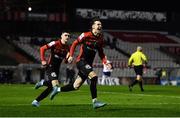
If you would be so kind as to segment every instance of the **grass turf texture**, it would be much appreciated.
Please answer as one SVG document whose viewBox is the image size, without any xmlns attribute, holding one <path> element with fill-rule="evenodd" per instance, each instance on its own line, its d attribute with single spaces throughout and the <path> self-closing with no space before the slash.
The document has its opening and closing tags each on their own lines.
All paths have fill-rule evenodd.
<svg viewBox="0 0 180 118">
<path fill-rule="evenodd" d="M 46 88 L 44 87 L 37 90 L 34 89 L 34 85 L 21 85 L 11 84 L 13 85 L 0 84 L 0 117 L 144 117 L 180 117 L 180 87 L 176 86 L 169 86 L 147 85 L 144 86 L 145 91 L 141 92 L 138 85 L 134 86 L 133 91 L 130 93 L 127 86 L 98 86 L 98 99 L 102 101 L 107 103 L 107 106 L 97 109 L 92 108 L 89 86 L 84 85 L 77 91 L 68 92 L 59 94 L 51 101 L 49 97 L 45 98 L 41 103 L 40 107 L 36 108 L 36 107 L 31 106 L 31 102 Z"/>
</svg>

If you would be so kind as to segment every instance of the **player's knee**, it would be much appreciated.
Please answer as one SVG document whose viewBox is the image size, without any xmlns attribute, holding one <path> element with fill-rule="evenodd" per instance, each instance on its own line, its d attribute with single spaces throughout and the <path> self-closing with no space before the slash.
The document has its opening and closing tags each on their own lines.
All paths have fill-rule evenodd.
<svg viewBox="0 0 180 118">
<path fill-rule="evenodd" d="M 79 76 L 78 75 L 74 83 L 73 82 L 73 86 L 75 90 L 79 89 L 83 82 L 82 78 Z"/>
<path fill-rule="evenodd" d="M 57 80 L 52 80 L 51 84 L 52 82 L 52 86 L 59 86 L 59 81 Z"/>
<path fill-rule="evenodd" d="M 79 84 L 73 84 L 74 89 L 77 90 L 81 87 L 80 86 Z"/>
<path fill-rule="evenodd" d="M 142 81 L 142 77 L 137 77 L 136 80 L 141 81 Z"/>
<path fill-rule="evenodd" d="M 88 76 L 89 78 L 90 79 L 98 77 L 97 76 L 97 74 L 93 71 L 91 71 Z"/>
</svg>

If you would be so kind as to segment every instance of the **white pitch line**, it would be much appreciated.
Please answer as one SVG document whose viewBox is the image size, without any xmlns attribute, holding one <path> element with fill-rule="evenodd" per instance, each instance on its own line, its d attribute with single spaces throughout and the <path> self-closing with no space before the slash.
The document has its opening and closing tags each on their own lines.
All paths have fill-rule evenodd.
<svg viewBox="0 0 180 118">
<path fill-rule="evenodd" d="M 113 94 L 117 94 L 130 95 L 134 95 L 143 96 L 147 96 L 160 97 L 165 97 L 176 98 L 180 99 L 180 96 L 171 96 L 167 95 L 169 96 L 162 95 L 158 95 L 146 94 L 131 94 L 132 92 L 128 94 L 127 93 L 115 92 L 105 92 L 99 91 L 97 92 L 106 93 Z"/>
<path fill-rule="evenodd" d="M 141 104 L 148 105 L 177 105 L 178 104 L 179 106 L 180 103 L 168 103 L 164 102 L 152 103 L 139 103 L 135 102 L 137 103 L 132 103 L 120 104 L 123 105 L 143 105 Z M 13 107 L 13 106 L 17 107 L 18 106 L 33 106 L 30 104 L 1 104 L 0 107 L 9 106 Z M 117 103 L 109 103 L 109 105 L 117 105 Z M 46 106 L 45 104 L 44 106 Z M 88 103 L 88 105 L 89 105 L 89 104 Z"/>
<path fill-rule="evenodd" d="M 179 106 L 180 103 L 168 103 L 164 102 L 152 103 L 141 103 L 135 102 L 137 103 L 130 103 L 120 104 L 123 105 L 143 105 L 141 104 L 148 105 L 177 105 L 178 104 Z M 112 105 L 118 105 L 115 103 L 109 103 Z"/>
<path fill-rule="evenodd" d="M 30 104 L 1 104 L 0 106 L 33 106 Z"/>
</svg>

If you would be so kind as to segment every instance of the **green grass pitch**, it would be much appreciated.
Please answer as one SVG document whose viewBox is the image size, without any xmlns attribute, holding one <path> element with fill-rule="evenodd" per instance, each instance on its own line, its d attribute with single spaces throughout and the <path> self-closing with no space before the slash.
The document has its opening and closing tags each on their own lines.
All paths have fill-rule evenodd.
<svg viewBox="0 0 180 118">
<path fill-rule="evenodd" d="M 44 87 L 37 90 L 34 89 L 34 85 L 20 85 L 14 84 L 10 85 L 4 84 L 0 84 L 0 117 L 180 117 L 180 87 L 176 86 L 169 86 L 147 85 L 144 86 L 145 91 L 141 92 L 138 85 L 134 86 L 133 91 L 129 92 L 127 86 L 98 86 L 98 99 L 102 101 L 107 103 L 107 106 L 97 109 L 93 109 L 92 107 L 90 93 L 88 85 L 84 85 L 77 91 L 68 92 L 59 94 L 51 101 L 48 97 L 44 99 L 41 103 L 40 107 L 36 108 L 31 106 L 32 100 L 41 92 L 46 88 Z"/>
</svg>

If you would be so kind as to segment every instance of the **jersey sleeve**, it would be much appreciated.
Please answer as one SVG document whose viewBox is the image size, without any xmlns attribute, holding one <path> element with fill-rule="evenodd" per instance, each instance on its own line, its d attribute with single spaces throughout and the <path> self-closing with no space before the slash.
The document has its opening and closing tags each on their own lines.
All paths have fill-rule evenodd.
<svg viewBox="0 0 180 118">
<path fill-rule="evenodd" d="M 148 61 L 148 60 L 145 54 L 142 53 L 142 58 L 146 64 Z"/>
<path fill-rule="evenodd" d="M 103 47 L 105 46 L 103 38 L 101 38 L 99 43 L 98 46 L 98 50 L 99 56 L 101 59 L 103 64 L 106 64 L 107 62 L 107 58 L 105 54 L 104 53 Z M 102 37 L 103 37 L 103 36 L 102 35 Z"/>
<path fill-rule="evenodd" d="M 133 55 L 131 55 L 128 61 L 128 66 L 130 66 L 132 64 L 133 60 Z"/>
<path fill-rule="evenodd" d="M 78 44 L 79 43 L 77 39 L 72 43 L 70 50 L 70 56 L 72 57 L 74 55 L 75 49 Z"/>
<path fill-rule="evenodd" d="M 44 44 L 41 48 L 40 46 L 40 55 L 41 61 L 45 61 L 45 51 L 49 49 L 55 45 L 57 44 L 55 43 L 57 42 L 53 41 L 49 43 L 45 45 Z"/>
<path fill-rule="evenodd" d="M 102 61 L 103 64 L 106 64 L 107 62 L 107 58 L 104 53 L 102 45 L 100 45 L 102 46 L 98 48 L 98 52 L 99 56 Z"/>
<path fill-rule="evenodd" d="M 70 56 L 73 56 L 77 45 L 81 43 L 82 43 L 85 38 L 85 33 L 82 33 L 72 44 L 70 48 Z"/>
</svg>

